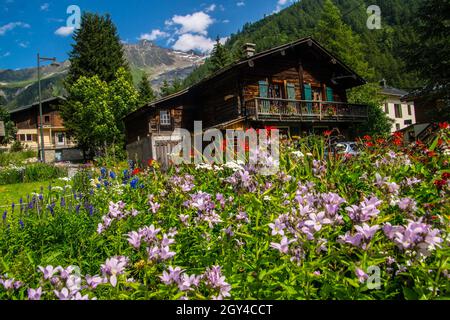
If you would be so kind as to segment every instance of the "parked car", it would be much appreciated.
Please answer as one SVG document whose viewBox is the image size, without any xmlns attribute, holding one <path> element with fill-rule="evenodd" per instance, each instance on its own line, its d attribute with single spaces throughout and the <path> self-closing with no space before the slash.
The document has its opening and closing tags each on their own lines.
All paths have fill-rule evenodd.
<svg viewBox="0 0 450 320">
<path fill-rule="evenodd" d="M 356 156 L 360 154 L 359 148 L 357 143 L 355 142 L 338 142 L 331 145 L 331 150 L 325 150 L 325 157 L 326 155 L 327 157 L 330 152 L 335 155 L 345 155 Z"/>
</svg>

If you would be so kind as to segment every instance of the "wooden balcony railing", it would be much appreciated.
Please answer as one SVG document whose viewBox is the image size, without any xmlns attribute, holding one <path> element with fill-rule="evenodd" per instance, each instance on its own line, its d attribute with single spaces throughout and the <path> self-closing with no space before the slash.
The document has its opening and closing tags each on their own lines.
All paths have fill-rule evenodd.
<svg viewBox="0 0 450 320">
<path fill-rule="evenodd" d="M 256 98 L 245 103 L 247 116 L 255 120 L 282 121 L 327 121 L 336 122 L 359 121 L 366 121 L 368 116 L 368 106 L 364 105 L 352 104 L 340 102 L 297 100 L 278 99 L 268 98 Z"/>
</svg>

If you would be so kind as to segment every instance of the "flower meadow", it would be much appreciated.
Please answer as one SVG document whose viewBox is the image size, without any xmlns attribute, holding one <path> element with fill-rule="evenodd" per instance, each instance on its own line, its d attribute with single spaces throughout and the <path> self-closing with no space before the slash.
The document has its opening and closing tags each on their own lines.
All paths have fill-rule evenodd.
<svg viewBox="0 0 450 320">
<path fill-rule="evenodd" d="M 162 173 L 155 162 L 145 169 L 130 163 L 112 168 L 96 168 L 88 165 L 72 179 L 66 179 L 67 187 L 45 187 L 37 194 L 24 195 L 20 202 L 3 209 L 0 224 L 0 299 L 59 300 L 237 299 L 450 299 L 450 252 L 449 245 L 450 197 L 449 128 L 443 124 L 439 136 L 428 144 L 420 141 L 406 146 L 398 135 L 385 140 L 366 136 L 360 142 L 362 153 L 357 156 L 323 155 L 327 137 L 313 137 L 285 141 L 282 145 L 279 173 L 269 176 L 261 174 L 259 168 L 237 163 L 222 165 L 179 166 Z"/>
</svg>

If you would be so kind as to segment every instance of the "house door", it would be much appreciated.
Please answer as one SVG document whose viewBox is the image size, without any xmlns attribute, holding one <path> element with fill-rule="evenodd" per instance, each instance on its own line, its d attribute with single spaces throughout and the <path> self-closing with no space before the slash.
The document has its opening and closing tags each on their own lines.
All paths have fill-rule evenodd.
<svg viewBox="0 0 450 320">
<path fill-rule="evenodd" d="M 170 166 L 172 162 L 170 156 L 175 146 L 178 145 L 180 140 L 171 140 L 171 137 L 164 137 L 158 136 L 153 138 L 154 154 L 154 158 L 160 165 L 162 170 L 167 170 Z"/>
</svg>

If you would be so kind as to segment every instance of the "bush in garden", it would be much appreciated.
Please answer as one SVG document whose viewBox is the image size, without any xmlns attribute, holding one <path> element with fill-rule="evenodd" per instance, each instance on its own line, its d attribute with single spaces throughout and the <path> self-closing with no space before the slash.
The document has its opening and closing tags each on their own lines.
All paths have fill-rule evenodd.
<svg viewBox="0 0 450 320">
<path fill-rule="evenodd" d="M 0 168 L 0 185 L 23 183 L 43 181 L 55 179 L 61 177 L 67 176 L 67 169 L 49 164 L 39 163 L 32 164 L 18 167 L 16 166 L 12 166 L 4 167 Z"/>
<path fill-rule="evenodd" d="M 144 170 L 134 167 L 87 169 L 65 187 L 42 189 L 39 194 L 30 195 L 4 212 L 0 224 L 0 299 L 389 299 L 444 299 L 450 297 L 449 250 L 450 196 L 449 129 L 443 124 L 441 133 L 430 146 L 420 142 L 405 147 L 399 135 L 384 140 L 366 136 L 359 142 L 363 153 L 358 156 L 323 156 L 324 139 L 317 137 L 288 142 L 281 151 L 281 171 L 275 176 L 260 175 L 257 169 L 236 164 L 175 167 L 165 174 L 154 167 Z"/>
</svg>

